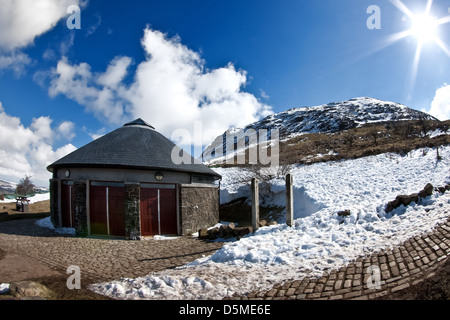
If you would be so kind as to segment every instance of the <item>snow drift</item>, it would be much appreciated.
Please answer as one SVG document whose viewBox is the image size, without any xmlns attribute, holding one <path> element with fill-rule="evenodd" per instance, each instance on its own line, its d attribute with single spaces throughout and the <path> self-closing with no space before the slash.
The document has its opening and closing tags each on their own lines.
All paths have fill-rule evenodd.
<svg viewBox="0 0 450 320">
<path fill-rule="evenodd" d="M 431 196 L 406 207 L 402 205 L 388 214 L 384 210 L 386 203 L 394 199 L 397 195 L 418 192 L 428 183 L 438 186 L 450 183 L 450 147 L 442 147 L 440 151 L 442 159 L 437 161 L 436 152 L 431 149 L 422 149 L 413 151 L 404 156 L 393 154 L 386 154 L 351 160 L 315 164 L 310 166 L 297 166 L 290 172 L 294 175 L 295 197 L 294 202 L 296 219 L 293 228 L 284 224 L 261 228 L 254 233 L 235 242 L 228 243 L 212 255 L 195 261 L 177 269 L 167 270 L 136 279 L 120 279 L 111 282 L 92 285 L 91 290 L 118 299 L 221 299 L 236 293 L 243 295 L 257 289 L 262 290 L 271 288 L 273 284 L 291 279 L 300 279 L 306 276 L 319 276 L 326 270 L 340 268 L 358 257 L 388 247 L 392 247 L 410 238 L 430 231 L 439 223 L 448 220 L 450 205 L 450 192 L 443 194 L 436 192 Z M 229 198 L 245 196 L 245 187 L 234 183 L 229 177 L 239 173 L 237 169 L 217 169 L 224 178 L 221 185 L 222 194 Z M 273 203 L 280 204 L 284 183 L 283 179 L 271 180 L 271 187 L 275 194 L 272 198 Z M 337 213 L 343 210 L 350 210 L 350 216 L 341 217 Z"/>
</svg>

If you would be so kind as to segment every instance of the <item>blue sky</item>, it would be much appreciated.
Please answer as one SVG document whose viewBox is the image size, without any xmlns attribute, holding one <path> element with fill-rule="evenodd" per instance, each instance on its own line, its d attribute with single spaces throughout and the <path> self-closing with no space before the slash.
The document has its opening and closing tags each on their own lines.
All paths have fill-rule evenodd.
<svg viewBox="0 0 450 320">
<path fill-rule="evenodd" d="M 293 107 L 312 106 L 364 96 L 401 103 L 418 110 L 423 110 L 447 120 L 450 113 L 450 24 L 443 20 L 449 16 L 450 1 L 346 0 L 290 0 L 272 1 L 264 0 L 96 1 L 40 0 L 31 5 L 22 0 L 0 0 L 0 179 L 17 181 L 25 174 L 30 174 L 43 186 L 50 175 L 44 169 L 52 161 L 135 118 L 141 117 L 170 138 L 178 130 L 193 131 L 195 125 L 202 124 L 204 144 L 231 126 L 243 126 L 273 112 L 280 112 Z M 387 41 L 394 35 L 411 28 L 413 18 L 401 7 L 401 3 L 414 14 L 424 13 L 427 5 L 431 5 L 430 15 L 442 21 L 435 31 L 441 42 L 427 41 L 421 48 L 419 61 L 414 65 L 419 39 L 415 34 L 407 35 L 394 42 Z M 68 29 L 66 21 L 72 15 L 65 10 L 74 3 L 80 7 L 81 29 Z M 373 15 L 366 11 L 371 4 L 379 7 L 381 29 L 368 29 L 367 22 Z"/>
</svg>

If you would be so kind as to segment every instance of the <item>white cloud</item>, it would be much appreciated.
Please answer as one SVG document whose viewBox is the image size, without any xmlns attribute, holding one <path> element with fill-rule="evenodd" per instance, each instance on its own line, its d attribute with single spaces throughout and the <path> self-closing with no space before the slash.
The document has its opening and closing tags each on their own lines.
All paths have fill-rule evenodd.
<svg viewBox="0 0 450 320">
<path fill-rule="evenodd" d="M 96 81 L 98 84 L 111 89 L 117 89 L 123 80 L 127 73 L 127 70 L 131 63 L 131 58 L 127 57 L 117 57 L 112 60 L 107 69 L 105 73 L 99 75 Z"/>
<path fill-rule="evenodd" d="M 14 72 L 16 76 L 20 76 L 24 73 L 25 69 L 26 66 L 30 64 L 32 60 L 28 55 L 21 52 L 9 52 L 9 53 L 1 55 L 0 56 L 0 70 L 4 70 L 8 69 L 13 71 Z"/>
<path fill-rule="evenodd" d="M 94 33 L 100 25 L 101 25 L 102 21 L 101 15 L 97 13 L 93 16 L 96 18 L 96 22 L 91 25 L 87 28 L 86 35 L 84 36 L 88 37 Z"/>
<path fill-rule="evenodd" d="M 50 96 L 62 94 L 84 106 L 91 112 L 110 123 L 118 124 L 130 119 L 140 117 L 152 124 L 158 130 L 170 138 L 175 129 L 186 129 L 193 133 L 194 123 L 201 121 L 204 134 L 203 141 L 194 141 L 196 145 L 206 144 L 230 127 L 242 127 L 271 113 L 271 108 L 261 102 L 253 95 L 242 90 L 248 81 L 246 71 L 236 69 L 231 63 L 224 67 L 212 70 L 205 70 L 205 64 L 200 55 L 183 45 L 178 37 L 169 38 L 161 32 L 146 27 L 141 43 L 147 58 L 138 65 L 131 84 L 125 86 L 124 81 L 132 60 L 127 57 L 117 57 L 112 60 L 104 73 L 96 74 L 92 73 L 88 64 L 71 65 L 66 58 L 61 59 L 53 72 L 49 92 Z"/>
<path fill-rule="evenodd" d="M 37 1 L 27 0 L 0 0 L 0 48 L 10 51 L 20 48 L 23 48 L 33 43 L 35 38 L 55 27 L 59 20 L 67 16 L 67 6 L 74 4 L 84 6 L 79 0 L 41 0 Z"/>
<path fill-rule="evenodd" d="M 52 98 L 59 94 L 64 94 L 69 98 L 86 107 L 88 111 L 92 112 L 99 118 L 106 119 L 110 122 L 116 124 L 120 123 L 123 116 L 124 108 L 121 100 L 118 94 L 119 92 L 118 84 L 122 79 L 123 72 L 119 70 L 130 63 L 130 58 L 117 58 L 113 60 L 105 73 L 98 75 L 93 74 L 89 65 L 85 63 L 81 63 L 78 65 L 71 65 L 65 57 L 59 61 L 56 68 L 51 71 L 51 84 L 49 90 L 49 94 Z"/>
<path fill-rule="evenodd" d="M 64 132 L 68 133 L 71 129 L 67 130 L 66 125 L 58 127 L 56 131 L 51 128 L 52 120 L 48 117 L 41 117 L 34 119 L 29 127 L 25 127 L 21 122 L 19 118 L 9 115 L 5 112 L 0 102 L 0 179 L 16 182 L 20 180 L 25 175 L 32 175 L 34 183 L 43 186 L 48 186 L 48 179 L 52 176 L 45 168 L 53 162 L 76 149 L 72 144 L 67 144 L 57 149 L 52 146 L 53 138 L 58 133 Z"/>
<path fill-rule="evenodd" d="M 58 137 L 70 141 L 77 135 L 74 133 L 75 125 L 73 122 L 68 121 L 65 121 L 61 123 L 57 128 Z"/>
<path fill-rule="evenodd" d="M 32 44 L 36 38 L 54 28 L 59 21 L 67 16 L 67 6 L 74 4 L 84 7 L 87 5 L 87 1 L 77 0 L 41 0 L 37 1 L 27 0 L 0 0 L 0 70 L 12 70 L 16 76 L 20 76 L 25 72 L 25 67 L 31 63 L 32 59 L 26 54 L 21 51 Z M 69 39 L 61 44 L 61 51 L 66 53 L 73 43 L 73 32 Z M 48 58 L 49 51 L 43 57 Z"/>
<path fill-rule="evenodd" d="M 52 120 L 48 117 L 41 116 L 41 117 L 33 119 L 30 128 L 37 139 L 40 140 L 51 143 L 52 141 L 53 135 L 53 131 L 51 127 Z"/>
<path fill-rule="evenodd" d="M 432 115 L 440 120 L 446 120 L 450 119 L 450 85 L 444 84 L 444 86 L 438 89 L 432 102 L 431 107 L 428 113 Z"/>
</svg>

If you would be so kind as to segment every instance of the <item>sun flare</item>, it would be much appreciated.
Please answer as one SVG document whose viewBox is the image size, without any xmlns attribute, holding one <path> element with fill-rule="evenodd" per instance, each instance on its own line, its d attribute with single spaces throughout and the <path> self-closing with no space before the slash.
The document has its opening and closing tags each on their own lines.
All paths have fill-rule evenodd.
<svg viewBox="0 0 450 320">
<path fill-rule="evenodd" d="M 425 14 L 423 15 L 417 15 L 412 18 L 412 26 L 410 30 L 412 35 L 414 35 L 421 43 L 425 43 L 435 41 L 437 37 L 437 29 L 438 25 L 437 20 L 433 17 Z"/>
</svg>

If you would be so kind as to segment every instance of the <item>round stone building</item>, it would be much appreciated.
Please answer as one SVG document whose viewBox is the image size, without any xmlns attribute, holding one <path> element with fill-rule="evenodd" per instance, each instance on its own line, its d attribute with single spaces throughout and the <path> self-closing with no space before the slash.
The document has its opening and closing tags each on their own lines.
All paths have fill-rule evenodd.
<svg viewBox="0 0 450 320">
<path fill-rule="evenodd" d="M 137 119 L 112 132 L 101 137 L 55 162 L 46 168 L 54 174 L 50 181 L 51 207 L 51 218 L 55 227 L 74 227 L 78 236 L 100 235 L 124 237 L 128 239 L 140 239 L 147 236 L 162 235 L 187 235 L 215 225 L 219 220 L 219 189 L 218 182 L 221 176 L 189 155 L 183 154 L 183 161 L 180 165 L 171 159 L 183 151 L 142 119 Z"/>
</svg>

